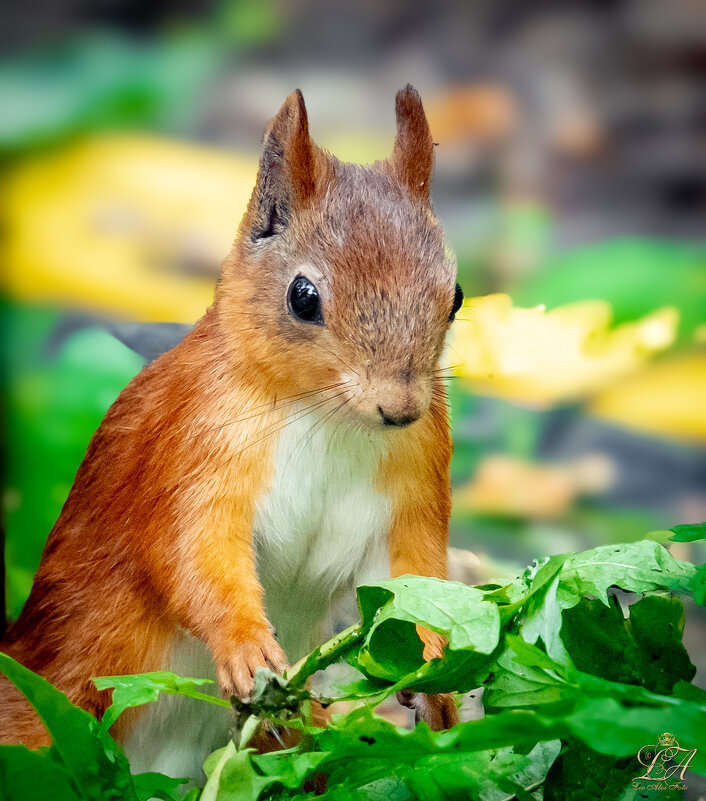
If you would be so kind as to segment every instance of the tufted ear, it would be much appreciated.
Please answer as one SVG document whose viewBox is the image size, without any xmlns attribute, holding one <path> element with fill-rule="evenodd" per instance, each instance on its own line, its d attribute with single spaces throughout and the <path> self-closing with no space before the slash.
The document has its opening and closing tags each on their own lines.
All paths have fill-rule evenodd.
<svg viewBox="0 0 706 801">
<path fill-rule="evenodd" d="M 396 175 L 415 197 L 425 200 L 429 199 L 431 177 L 433 162 L 433 141 L 419 94 L 409 83 L 405 88 L 399 91 L 396 96 L 397 132 L 391 162 Z"/>
<path fill-rule="evenodd" d="M 307 112 L 301 90 L 296 90 L 288 96 L 278 113 L 268 124 L 263 141 L 256 184 L 252 199 L 254 219 L 250 231 L 251 239 L 264 239 L 281 232 L 288 224 L 292 214 L 312 196 L 316 186 L 314 146 L 309 135 Z"/>
</svg>

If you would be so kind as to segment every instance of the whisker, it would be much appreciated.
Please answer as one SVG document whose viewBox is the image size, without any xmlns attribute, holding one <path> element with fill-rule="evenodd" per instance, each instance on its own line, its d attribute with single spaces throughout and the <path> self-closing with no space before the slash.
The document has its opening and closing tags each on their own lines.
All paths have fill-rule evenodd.
<svg viewBox="0 0 706 801">
<path fill-rule="evenodd" d="M 317 402 L 302 410 L 296 410 L 286 415 L 284 419 L 276 422 L 265 428 L 265 433 L 249 442 L 228 460 L 231 461 L 239 456 L 251 446 L 260 442 L 272 435 L 282 430 L 288 425 L 305 417 L 316 409 L 329 402 L 333 398 L 327 398 Z M 335 396 L 336 397 L 344 392 L 342 392 Z"/>
<path fill-rule="evenodd" d="M 287 396 L 281 400 L 275 399 L 274 404 L 270 401 L 251 408 L 248 413 L 237 417 L 188 437 L 190 439 L 223 429 L 227 426 L 259 416 L 270 410 L 291 405 L 314 395 L 340 387 L 349 382 L 338 382 L 327 386 L 300 393 L 296 395 Z"/>
<path fill-rule="evenodd" d="M 309 439 L 313 438 L 314 429 L 318 426 L 319 429 L 323 427 L 327 420 L 331 419 L 333 415 L 346 405 L 352 398 L 348 397 L 334 408 L 333 410 L 329 412 L 318 421 L 318 423 L 313 426 L 310 432 Z M 328 453 L 331 444 L 332 438 L 334 432 L 333 432 L 326 449 Z"/>
<path fill-rule="evenodd" d="M 304 448 L 304 446 L 310 442 L 313 437 L 315 431 L 330 415 L 328 414 L 318 420 L 315 420 L 309 428 L 298 441 L 290 453 L 283 469 L 283 474 L 289 463 L 296 452 L 300 447 Z M 346 392 L 345 391 L 329 399 L 329 400 L 333 400 Z M 336 408 L 339 408 L 349 400 L 347 399 Z M 333 410 L 335 413 L 336 409 Z"/>
<path fill-rule="evenodd" d="M 446 371 L 455 370 L 460 368 L 464 365 L 460 364 L 455 365 L 447 366 L 436 368 L 431 373 L 438 373 Z"/>
<path fill-rule="evenodd" d="M 331 430 L 325 450 L 326 454 L 328 454 L 332 445 L 334 437 L 338 432 L 342 421 L 338 420 L 335 426 L 332 426 Z M 350 402 L 351 398 L 352 397 L 348 397 L 340 404 L 333 410 L 333 414 L 330 415 L 328 419 L 332 420 L 336 413 L 342 409 L 346 404 Z"/>
</svg>

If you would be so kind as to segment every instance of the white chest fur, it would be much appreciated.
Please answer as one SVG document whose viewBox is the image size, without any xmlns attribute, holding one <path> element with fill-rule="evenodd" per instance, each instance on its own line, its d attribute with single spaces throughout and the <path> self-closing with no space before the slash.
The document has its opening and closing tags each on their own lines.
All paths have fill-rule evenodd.
<svg viewBox="0 0 706 801">
<path fill-rule="evenodd" d="M 390 500 L 376 490 L 375 484 L 385 447 L 384 438 L 342 425 L 328 424 L 303 412 L 291 414 L 294 421 L 285 427 L 276 448 L 274 480 L 267 494 L 261 498 L 253 527 L 258 571 L 265 590 L 266 611 L 291 664 L 332 634 L 331 608 L 360 582 L 389 574 L 386 543 L 391 517 Z M 190 776 L 200 783 L 202 761 L 212 750 L 226 743 L 232 719 L 228 711 L 190 699 L 164 695 L 157 703 L 149 705 L 124 747 L 135 772 L 154 769 L 172 776 Z M 215 666 L 205 645 L 183 631 L 178 633 L 163 668 L 181 675 L 215 679 Z M 209 691 L 218 693 L 217 686 L 212 684 Z"/>
<path fill-rule="evenodd" d="M 341 422 L 333 415 L 330 422 L 319 422 L 314 416 L 293 414 L 294 421 L 285 427 L 276 449 L 274 480 L 269 492 L 261 499 L 253 528 L 258 557 L 258 573 L 265 589 L 265 602 L 267 614 L 290 661 L 295 661 L 317 644 L 326 631 L 332 605 L 361 578 L 387 574 L 386 542 L 391 518 L 390 501 L 375 486 L 386 444 L 382 433 L 369 433 Z"/>
<path fill-rule="evenodd" d="M 162 694 L 156 702 L 147 704 L 132 733 L 122 746 L 130 761 L 132 772 L 157 771 L 173 777 L 190 777 L 196 785 L 202 785 L 205 779 L 201 770 L 204 760 L 214 749 L 227 743 L 233 721 L 232 712 L 201 701 L 174 695 Z M 180 629 L 176 634 L 170 651 L 166 656 L 165 669 L 185 677 L 210 678 L 215 684 L 200 687 L 203 692 L 219 696 L 215 666 L 210 653 L 202 642 Z"/>
</svg>

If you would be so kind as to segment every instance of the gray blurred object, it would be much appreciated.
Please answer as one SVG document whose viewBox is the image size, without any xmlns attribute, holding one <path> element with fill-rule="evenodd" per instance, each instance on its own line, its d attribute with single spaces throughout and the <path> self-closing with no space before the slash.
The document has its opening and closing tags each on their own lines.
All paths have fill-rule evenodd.
<svg viewBox="0 0 706 801">
<path fill-rule="evenodd" d="M 88 315 L 67 315 L 55 329 L 45 347 L 45 355 L 51 359 L 55 358 L 65 341 L 76 332 L 88 328 L 100 328 L 106 331 L 144 359 L 146 363 L 153 361 L 160 355 L 178 344 L 193 327 L 193 325 L 173 323 L 148 323 L 115 321 Z"/>
<path fill-rule="evenodd" d="M 552 462 L 566 462 L 586 454 L 601 454 L 607 456 L 615 465 L 615 479 L 610 488 L 601 495 L 601 501 L 608 505 L 670 509 L 675 514 L 679 504 L 691 498 L 703 497 L 706 484 L 706 450 L 698 445 L 678 442 L 652 434 L 628 430 L 586 415 L 574 406 L 550 411 L 545 419 L 538 447 L 538 458 Z"/>
<path fill-rule="evenodd" d="M 104 322 L 102 327 L 117 339 L 139 355 L 148 363 L 154 360 L 163 353 L 180 343 L 185 336 L 192 330 L 193 325 L 173 323 L 140 323 L 118 322 Z"/>
<path fill-rule="evenodd" d="M 586 457 L 600 457 L 611 466 L 612 479 L 608 487 L 595 496 L 595 502 L 602 506 L 614 508 L 646 508 L 658 513 L 666 520 L 683 520 L 686 508 L 694 510 L 687 516 L 699 517 L 699 509 L 706 509 L 706 448 L 698 444 L 678 441 L 645 431 L 631 430 L 588 415 L 581 406 L 566 406 L 544 411 L 522 410 L 498 399 L 479 397 L 475 402 L 472 414 L 460 419 L 453 430 L 456 447 L 471 447 L 478 453 L 502 453 L 507 451 L 508 407 L 515 410 L 512 416 L 524 414 L 535 419 L 538 431 L 531 457 L 543 463 L 556 465 L 569 464 Z"/>
</svg>

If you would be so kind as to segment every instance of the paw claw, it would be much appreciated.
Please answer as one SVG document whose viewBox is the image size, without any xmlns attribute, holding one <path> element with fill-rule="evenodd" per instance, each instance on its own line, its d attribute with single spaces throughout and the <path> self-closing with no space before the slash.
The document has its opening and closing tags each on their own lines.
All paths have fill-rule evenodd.
<svg viewBox="0 0 706 801">
<path fill-rule="evenodd" d="M 247 699 L 254 686 L 254 677 L 258 667 L 268 667 L 275 672 L 281 673 L 287 665 L 286 656 L 268 628 L 263 630 L 257 637 L 244 637 L 236 642 L 225 659 L 217 660 L 218 678 L 222 693 L 224 697 L 236 696 L 243 700 Z"/>
</svg>

